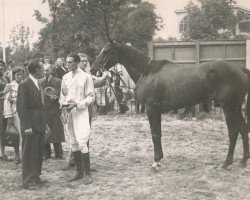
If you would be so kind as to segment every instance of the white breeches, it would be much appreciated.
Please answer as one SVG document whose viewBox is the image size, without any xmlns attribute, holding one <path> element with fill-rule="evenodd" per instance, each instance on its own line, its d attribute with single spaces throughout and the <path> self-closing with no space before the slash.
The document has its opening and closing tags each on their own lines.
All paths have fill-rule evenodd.
<svg viewBox="0 0 250 200">
<path fill-rule="evenodd" d="M 73 109 L 68 115 L 68 119 L 66 127 L 65 125 L 66 130 L 66 134 L 68 134 L 69 139 L 71 146 L 71 148 L 73 152 L 81 150 L 80 151 L 83 153 L 88 153 L 89 149 L 88 151 L 87 143 L 89 139 L 90 133 L 89 115 L 88 110 L 87 108 L 83 109 Z"/>
</svg>

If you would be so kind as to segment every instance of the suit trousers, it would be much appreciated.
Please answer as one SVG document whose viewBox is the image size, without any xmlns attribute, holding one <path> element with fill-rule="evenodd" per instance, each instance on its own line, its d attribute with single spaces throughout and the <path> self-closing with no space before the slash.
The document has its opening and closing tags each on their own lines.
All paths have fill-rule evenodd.
<svg viewBox="0 0 250 200">
<path fill-rule="evenodd" d="M 22 142 L 22 175 L 23 185 L 25 186 L 29 186 L 27 185 L 32 184 L 37 181 L 37 180 L 41 174 L 43 158 L 43 151 L 44 133 L 40 132 L 34 132 L 31 136 L 23 135 Z"/>
<path fill-rule="evenodd" d="M 55 154 L 55 158 L 62 158 L 63 156 L 62 143 L 60 142 L 56 142 L 58 143 L 53 143 Z M 47 158 L 51 158 L 51 144 L 49 143 L 45 144 L 44 145 L 44 157 Z"/>
</svg>

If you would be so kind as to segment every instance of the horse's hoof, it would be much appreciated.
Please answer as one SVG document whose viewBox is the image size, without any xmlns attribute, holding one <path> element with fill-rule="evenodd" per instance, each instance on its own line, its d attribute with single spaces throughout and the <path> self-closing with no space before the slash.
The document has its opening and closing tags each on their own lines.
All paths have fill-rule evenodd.
<svg viewBox="0 0 250 200">
<path fill-rule="evenodd" d="M 153 167 L 153 165 L 150 169 L 151 172 L 155 173 L 159 172 L 159 168 L 157 167 Z"/>
<path fill-rule="evenodd" d="M 240 167 L 242 168 L 246 168 L 247 166 L 247 165 L 246 161 L 241 161 L 239 164 Z"/>
<path fill-rule="evenodd" d="M 231 161 L 225 161 L 223 165 L 222 166 L 223 169 L 228 169 L 226 168 L 234 162 Z"/>
</svg>

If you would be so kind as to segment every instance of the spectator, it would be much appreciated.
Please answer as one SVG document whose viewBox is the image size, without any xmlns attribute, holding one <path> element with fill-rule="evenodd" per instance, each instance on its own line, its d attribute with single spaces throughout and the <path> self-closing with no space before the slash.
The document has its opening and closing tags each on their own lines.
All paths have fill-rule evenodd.
<svg viewBox="0 0 250 200">
<path fill-rule="evenodd" d="M 56 60 L 55 66 L 52 71 L 51 75 L 57 78 L 62 79 L 62 78 L 68 71 L 68 70 L 65 64 L 64 58 L 60 57 Z"/>
<path fill-rule="evenodd" d="M 6 85 L 6 87 L 11 86 L 11 90 L 5 95 L 4 106 L 4 117 L 9 121 L 7 122 L 13 124 L 13 126 L 15 126 L 19 133 L 21 139 L 21 134 L 20 121 L 19 117 L 17 113 L 16 106 L 17 95 L 18 91 L 18 87 L 22 80 L 23 80 L 24 70 L 23 68 L 19 67 L 14 67 L 12 71 L 12 73 L 13 81 L 9 84 Z M 18 164 L 20 163 L 19 148 L 19 140 L 15 147 L 14 145 L 15 157 L 15 163 Z"/>
<path fill-rule="evenodd" d="M 62 159 L 63 159 L 63 153 L 62 144 L 65 140 L 63 125 L 60 118 L 61 113 L 59 101 L 60 92 L 61 84 L 61 80 L 51 75 L 52 70 L 52 66 L 50 65 L 45 65 L 44 68 L 45 73 L 45 77 L 41 80 L 41 84 L 45 95 L 44 94 L 45 105 L 44 103 L 45 115 L 46 121 L 52 133 L 51 135 L 45 143 L 44 148 L 44 155 L 46 159 L 51 158 L 51 147 L 50 143 L 53 143 L 55 154 L 55 158 Z"/>
<path fill-rule="evenodd" d="M 6 86 L 7 82 L 7 81 L 4 76 L 5 64 L 6 63 L 2 60 L 0 60 L 0 159 L 3 160 L 7 160 L 8 158 L 4 153 L 5 146 L 4 145 L 4 136 L 7 124 L 7 120 L 3 118 L 4 103 L 4 99 L 3 97 L 11 90 L 11 86 L 10 85 Z"/>
<path fill-rule="evenodd" d="M 45 65 L 50 64 L 52 64 L 51 57 L 47 56 L 45 56 L 44 59 L 44 63 Z"/>
</svg>

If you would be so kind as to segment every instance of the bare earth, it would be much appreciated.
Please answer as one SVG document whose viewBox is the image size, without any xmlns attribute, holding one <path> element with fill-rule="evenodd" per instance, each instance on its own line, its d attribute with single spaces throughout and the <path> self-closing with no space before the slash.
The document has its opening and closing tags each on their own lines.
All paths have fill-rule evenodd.
<svg viewBox="0 0 250 200">
<path fill-rule="evenodd" d="M 153 147 L 148 122 L 145 115 L 111 115 L 94 117 L 93 125 L 93 129 L 91 137 L 91 149 L 92 167 L 98 171 L 92 173 L 94 181 L 92 185 L 85 185 L 80 181 L 69 183 L 66 181 L 75 174 L 75 170 L 64 172 L 60 170 L 67 160 L 58 160 L 52 159 L 44 161 L 42 178 L 50 180 L 46 185 L 39 190 L 34 191 L 24 190 L 21 187 L 21 165 L 16 166 L 13 162 L 6 162 L 0 161 L 0 200 L 13 199 L 17 200 L 26 199 L 68 199 L 72 200 L 79 199 L 88 199 L 95 200 L 104 199 L 109 200 L 126 199 L 156 199 L 179 200 L 185 199 L 194 200 L 198 199 L 213 200 L 250 200 L 250 161 L 248 167 L 243 169 L 238 166 L 239 162 L 242 157 L 242 142 L 240 136 L 238 141 L 235 153 L 235 162 L 226 171 L 220 168 L 226 156 L 228 145 L 228 139 L 226 126 L 224 120 L 207 119 L 201 120 L 192 119 L 186 120 L 180 120 L 173 116 L 163 116 L 163 138 L 162 136 L 164 154 L 163 165 L 159 172 L 153 172 L 150 167 L 153 162 Z M 66 157 L 69 153 L 69 145 L 65 142 L 64 147 Z M 13 152 L 12 148 L 7 148 L 7 154 L 10 158 Z"/>
</svg>

